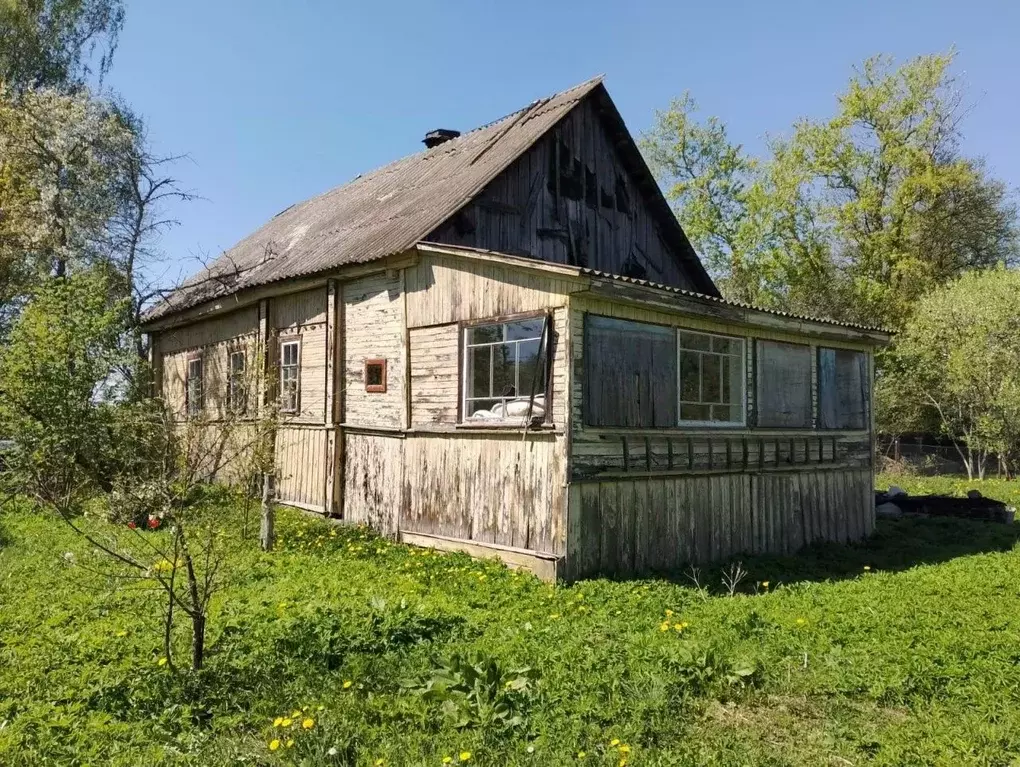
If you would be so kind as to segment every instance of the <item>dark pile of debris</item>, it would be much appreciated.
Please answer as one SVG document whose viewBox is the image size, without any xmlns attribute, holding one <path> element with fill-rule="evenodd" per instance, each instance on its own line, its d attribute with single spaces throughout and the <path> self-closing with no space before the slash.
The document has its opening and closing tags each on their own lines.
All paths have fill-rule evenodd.
<svg viewBox="0 0 1020 767">
<path fill-rule="evenodd" d="M 899 487 L 893 486 L 886 491 L 875 491 L 876 514 L 877 518 L 898 518 L 904 516 L 946 516 L 1010 524 L 1014 522 L 1015 509 L 1000 501 L 983 497 L 978 490 L 970 490 L 965 498 L 939 495 L 924 495 L 910 496 Z"/>
</svg>

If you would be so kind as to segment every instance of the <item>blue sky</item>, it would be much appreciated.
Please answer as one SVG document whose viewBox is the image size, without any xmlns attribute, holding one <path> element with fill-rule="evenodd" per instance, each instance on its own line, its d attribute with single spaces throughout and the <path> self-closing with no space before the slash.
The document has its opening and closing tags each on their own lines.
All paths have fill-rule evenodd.
<svg viewBox="0 0 1020 767">
<path fill-rule="evenodd" d="M 766 133 L 783 133 L 797 117 L 830 115 L 854 65 L 876 52 L 901 58 L 958 48 L 956 70 L 973 106 L 964 123 L 966 153 L 985 156 L 993 173 L 1016 189 L 1020 179 L 1020 2 L 975 0 L 968 2 L 899 0 L 840 2 L 632 2 L 531 0 L 503 3 L 444 1 L 349 2 L 243 0 L 128 0 L 126 24 L 108 84 L 146 118 L 156 151 L 189 155 L 175 170 L 183 185 L 203 198 L 172 210 L 182 224 L 164 237 L 163 247 L 176 265 L 169 278 L 196 270 L 198 256 L 215 256 L 282 209 L 419 148 L 423 133 L 438 126 L 467 130 L 599 73 L 634 134 L 649 127 L 655 110 L 689 89 L 707 113 L 723 118 L 734 137 L 754 152 Z"/>
</svg>

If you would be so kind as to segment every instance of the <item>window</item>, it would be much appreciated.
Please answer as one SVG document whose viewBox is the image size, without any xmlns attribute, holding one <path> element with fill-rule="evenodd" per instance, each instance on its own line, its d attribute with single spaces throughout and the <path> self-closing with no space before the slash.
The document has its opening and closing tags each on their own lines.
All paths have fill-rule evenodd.
<svg viewBox="0 0 1020 767">
<path fill-rule="evenodd" d="M 589 425 L 600 426 L 648 428 L 677 426 L 677 348 L 674 328 L 589 315 L 585 319 L 585 418 Z"/>
<path fill-rule="evenodd" d="M 869 377 L 866 355 L 861 352 L 843 349 L 818 348 L 818 405 L 819 429 L 864 429 L 867 425 L 867 412 Z"/>
<path fill-rule="evenodd" d="M 243 414 L 247 409 L 247 392 L 245 379 L 246 365 L 246 356 L 244 351 L 234 351 L 229 354 L 229 369 L 227 385 L 227 403 L 230 410 L 234 413 Z"/>
<path fill-rule="evenodd" d="M 299 404 L 300 347 L 300 341 L 287 341 L 280 344 L 280 407 L 282 412 L 289 413 L 297 412 Z"/>
<path fill-rule="evenodd" d="M 189 416 L 196 416 L 201 413 L 203 406 L 203 357 L 195 356 L 188 359 L 187 364 L 186 393 L 186 411 Z"/>
<path fill-rule="evenodd" d="M 463 394 L 463 414 L 468 419 L 490 419 L 525 418 L 530 413 L 533 418 L 544 417 L 546 413 L 546 361 L 548 342 L 543 343 L 543 337 L 549 335 L 546 326 L 547 319 L 543 316 L 503 323 L 471 326 L 465 332 L 465 362 Z"/>
<path fill-rule="evenodd" d="M 744 411 L 745 351 L 743 339 L 677 330 L 679 378 L 679 420 L 681 424 L 723 425 L 727 424 L 744 425 Z"/>
<path fill-rule="evenodd" d="M 370 359 L 365 361 L 364 379 L 366 392 L 381 393 L 385 393 L 387 389 L 386 374 L 386 359 Z"/>
<path fill-rule="evenodd" d="M 809 428 L 812 424 L 811 349 L 806 345 L 769 341 L 759 341 L 757 367 L 757 397 L 758 427 Z"/>
</svg>

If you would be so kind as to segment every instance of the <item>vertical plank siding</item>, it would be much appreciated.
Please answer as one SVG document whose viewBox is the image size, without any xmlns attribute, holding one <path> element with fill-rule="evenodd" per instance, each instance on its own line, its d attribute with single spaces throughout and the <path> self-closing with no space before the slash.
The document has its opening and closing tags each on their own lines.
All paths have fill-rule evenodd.
<svg viewBox="0 0 1020 767">
<path fill-rule="evenodd" d="M 272 383 L 278 381 L 279 344 L 285 341 L 300 340 L 300 372 L 299 376 L 298 413 L 283 416 L 287 422 L 313 423 L 320 424 L 325 423 L 326 396 L 324 382 L 326 371 L 327 341 L 327 324 L 326 319 L 327 293 L 325 287 L 273 298 L 270 304 L 269 321 L 271 333 L 270 347 L 267 351 L 269 358 Z M 292 467 L 284 466 L 285 471 L 290 471 Z"/>
<path fill-rule="evenodd" d="M 569 113 L 558 126 L 503 172 L 460 212 L 425 238 L 430 241 L 481 248 L 559 263 L 585 266 L 607 272 L 643 278 L 679 287 L 692 288 L 692 283 L 681 264 L 681 256 L 668 247 L 644 198 L 618 154 L 593 101 L 587 100 Z"/>
<path fill-rule="evenodd" d="M 361 433 L 345 431 L 343 438 L 344 471 L 343 506 L 344 519 L 356 524 L 367 524 L 385 535 L 396 536 L 404 495 L 405 440 L 399 436 Z"/>
<path fill-rule="evenodd" d="M 579 521 L 579 532 L 567 558 L 568 578 L 579 578 L 600 575 L 624 577 L 679 571 L 690 564 L 705 564 L 744 554 L 791 554 L 816 541 L 853 542 L 872 533 L 874 522 L 870 468 L 842 471 L 816 471 L 781 474 L 729 474 L 580 482 L 576 505 L 569 510 Z"/>
<path fill-rule="evenodd" d="M 325 510 L 324 497 L 327 461 L 326 456 L 327 449 L 326 430 L 322 427 L 290 425 L 284 424 L 277 431 L 276 440 L 277 478 L 276 487 L 278 500 L 283 503 L 289 503 L 316 510 Z"/>
</svg>

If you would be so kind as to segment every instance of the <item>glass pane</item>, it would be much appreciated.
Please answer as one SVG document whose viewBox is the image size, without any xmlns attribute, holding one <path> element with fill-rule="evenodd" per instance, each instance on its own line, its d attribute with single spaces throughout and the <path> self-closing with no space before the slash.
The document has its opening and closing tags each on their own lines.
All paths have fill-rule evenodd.
<svg viewBox="0 0 1020 767">
<path fill-rule="evenodd" d="M 732 401 L 732 390 L 729 384 L 732 379 L 732 371 L 733 365 L 732 358 L 728 357 L 720 357 L 721 373 L 721 402 L 728 403 Z"/>
<path fill-rule="evenodd" d="M 491 325 L 477 326 L 469 328 L 467 339 L 469 345 L 498 342 L 503 340 L 503 326 L 499 324 Z"/>
<path fill-rule="evenodd" d="M 682 404 L 680 410 L 680 417 L 682 421 L 706 421 L 710 420 L 710 406 L 704 405 L 698 405 Z"/>
<path fill-rule="evenodd" d="M 503 344 L 496 346 L 490 347 L 493 361 L 492 388 L 491 395 L 501 397 L 511 397 L 516 396 L 516 344 Z"/>
<path fill-rule="evenodd" d="M 682 402 L 696 402 L 700 400 L 700 383 L 701 371 L 700 364 L 701 354 L 681 351 L 680 356 L 680 398 Z"/>
<path fill-rule="evenodd" d="M 296 365 L 298 361 L 298 345 L 294 343 L 283 344 L 282 355 L 282 361 L 284 365 Z"/>
<path fill-rule="evenodd" d="M 544 316 L 530 319 L 513 322 L 506 324 L 506 340 L 537 339 L 541 336 L 545 320 Z"/>
<path fill-rule="evenodd" d="M 709 351 L 711 347 L 711 338 L 703 334 L 680 331 L 678 334 L 681 348 L 685 349 Z"/>
<path fill-rule="evenodd" d="M 740 411 L 739 406 L 733 405 L 713 405 L 711 411 L 711 420 L 718 422 L 740 422 Z"/>
<path fill-rule="evenodd" d="M 544 374 L 545 362 L 544 354 L 540 356 L 540 348 L 541 344 L 539 340 L 521 342 L 519 346 L 519 359 L 518 372 L 519 396 L 528 397 L 534 391 L 536 395 L 545 393 L 546 383 Z"/>
<path fill-rule="evenodd" d="M 721 394 L 720 373 L 722 358 L 715 355 L 703 355 L 702 360 L 702 396 L 701 401 L 706 402 L 721 402 Z"/>
<path fill-rule="evenodd" d="M 727 354 L 734 354 L 738 352 L 740 342 L 733 339 L 718 337 L 712 337 L 712 350 L 716 352 Z"/>
<path fill-rule="evenodd" d="M 373 386 L 381 386 L 383 382 L 383 366 L 380 364 L 370 364 L 366 366 L 366 385 Z"/>
<path fill-rule="evenodd" d="M 490 396 L 490 359 L 493 347 L 481 347 L 468 349 L 469 359 L 469 368 L 468 373 L 469 389 L 467 393 L 469 397 Z"/>
<path fill-rule="evenodd" d="M 467 403 L 466 410 L 467 417 L 474 417 L 479 415 L 481 411 L 486 411 L 480 415 L 496 415 L 491 412 L 500 402 L 500 400 L 471 400 Z"/>
</svg>

